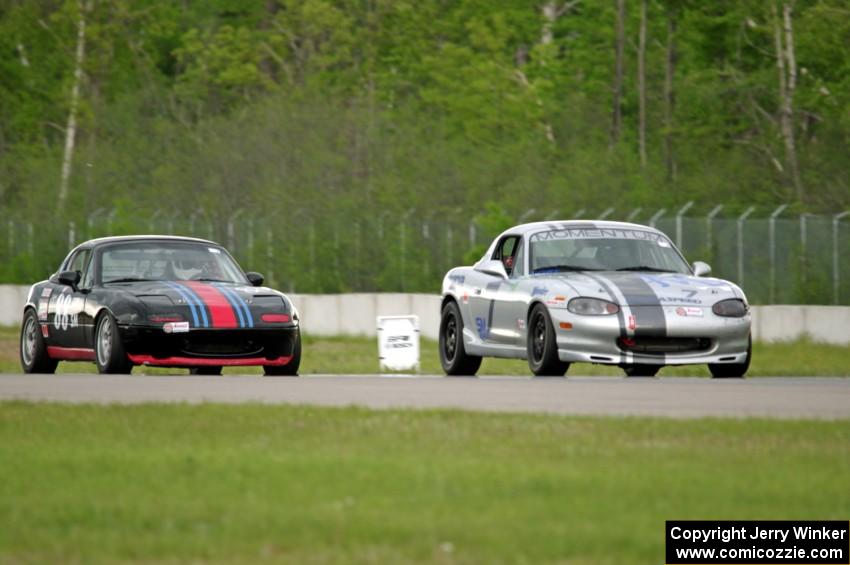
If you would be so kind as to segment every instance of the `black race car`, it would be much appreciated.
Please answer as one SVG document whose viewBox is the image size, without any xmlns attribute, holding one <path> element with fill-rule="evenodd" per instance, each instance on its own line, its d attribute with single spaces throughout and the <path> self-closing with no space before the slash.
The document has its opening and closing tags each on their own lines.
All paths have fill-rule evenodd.
<svg viewBox="0 0 850 565">
<path fill-rule="evenodd" d="M 31 287 L 22 321 L 20 356 L 23 370 L 28 373 L 53 373 L 59 361 L 94 361 L 100 373 L 129 373 L 134 365 L 189 368 L 195 374 L 220 374 L 223 366 L 262 366 L 266 375 L 297 375 L 301 354 L 301 345 L 298 313 L 287 295 L 262 286 L 264 278 L 259 273 L 245 273 L 225 249 L 214 242 L 193 238 L 158 236 L 127 236 L 97 239 L 82 243 L 69 253 L 54 276 Z"/>
</svg>

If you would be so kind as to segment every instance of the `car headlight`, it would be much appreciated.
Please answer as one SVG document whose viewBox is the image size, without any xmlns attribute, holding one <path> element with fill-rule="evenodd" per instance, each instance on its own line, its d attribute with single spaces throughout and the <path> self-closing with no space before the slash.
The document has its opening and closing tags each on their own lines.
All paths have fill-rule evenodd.
<svg viewBox="0 0 850 565">
<path fill-rule="evenodd" d="M 712 306 L 712 310 L 717 316 L 728 317 L 742 317 L 746 315 L 748 311 L 747 305 L 741 299 L 728 299 L 716 303 Z"/>
<path fill-rule="evenodd" d="M 574 314 L 585 315 L 610 315 L 618 313 L 620 309 L 619 305 L 609 301 L 596 298 L 582 297 L 578 297 L 570 300 L 568 304 L 568 310 Z"/>
</svg>

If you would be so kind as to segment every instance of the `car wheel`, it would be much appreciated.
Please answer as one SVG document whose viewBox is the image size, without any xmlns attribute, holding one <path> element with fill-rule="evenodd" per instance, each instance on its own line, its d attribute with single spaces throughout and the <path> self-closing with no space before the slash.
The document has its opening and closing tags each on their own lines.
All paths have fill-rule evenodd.
<svg viewBox="0 0 850 565">
<path fill-rule="evenodd" d="M 22 326 L 20 340 L 20 360 L 23 371 L 28 374 L 37 373 L 53 374 L 58 366 L 58 361 L 49 357 L 46 346 L 36 314 L 33 310 L 29 309 L 25 312 Z"/>
<path fill-rule="evenodd" d="M 747 354 L 744 363 L 727 363 L 709 364 L 708 366 L 713 378 L 743 378 L 749 368 L 752 355 L 752 340 L 750 335 L 748 341 Z"/>
<path fill-rule="evenodd" d="M 264 366 L 264 376 L 298 376 L 298 371 L 300 366 L 301 356 L 301 339 L 299 334 L 294 345 L 292 358 L 287 365 L 277 366 Z"/>
<path fill-rule="evenodd" d="M 115 320 L 108 312 L 101 315 L 98 319 L 95 332 L 95 359 L 99 374 L 129 374 L 133 366 L 126 354 Z"/>
<path fill-rule="evenodd" d="M 630 377 L 653 377 L 658 373 L 662 365 L 635 364 L 622 366 L 626 375 Z"/>
<path fill-rule="evenodd" d="M 218 376 L 222 374 L 222 366 L 201 366 L 190 368 L 190 375 L 199 375 Z"/>
<path fill-rule="evenodd" d="M 529 366 L 534 376 L 551 376 L 560 377 L 564 376 L 568 369 L 570 364 L 559 359 L 555 331 L 547 310 L 544 305 L 538 304 L 532 310 L 529 318 L 527 344 L 527 357 Z"/>
<path fill-rule="evenodd" d="M 474 356 L 466 354 L 463 336 L 463 321 L 457 302 L 449 301 L 442 310 L 439 337 L 439 348 L 441 365 L 445 373 L 450 376 L 474 376 L 480 367 L 482 360 L 481 356 Z"/>
</svg>

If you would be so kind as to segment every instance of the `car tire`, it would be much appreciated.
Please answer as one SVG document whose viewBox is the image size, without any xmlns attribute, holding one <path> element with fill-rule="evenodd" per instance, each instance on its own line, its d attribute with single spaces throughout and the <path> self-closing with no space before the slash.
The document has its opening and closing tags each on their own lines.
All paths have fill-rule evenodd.
<svg viewBox="0 0 850 565">
<path fill-rule="evenodd" d="M 474 356 L 466 354 L 463 336 L 463 322 L 459 307 L 455 301 L 449 301 L 442 309 L 439 335 L 439 349 L 441 366 L 447 376 L 474 376 L 479 369 L 482 361 L 481 356 Z"/>
<path fill-rule="evenodd" d="M 36 313 L 31 309 L 27 309 L 22 322 L 19 351 L 21 364 L 23 371 L 28 374 L 53 374 L 58 366 L 58 361 L 49 357 Z"/>
<path fill-rule="evenodd" d="M 190 368 L 190 374 L 193 375 L 218 376 L 222 375 L 222 366 L 201 366 Z"/>
<path fill-rule="evenodd" d="M 662 367 L 661 365 L 637 364 L 633 364 L 631 365 L 626 365 L 622 367 L 627 377 L 654 377 Z"/>
<path fill-rule="evenodd" d="M 529 368 L 535 376 L 544 377 L 563 377 L 569 368 L 570 364 L 559 359 L 555 330 L 546 307 L 537 303 L 531 311 L 529 318 L 527 340 L 527 357 Z"/>
<path fill-rule="evenodd" d="M 94 338 L 95 360 L 99 374 L 130 374 L 133 365 L 128 358 L 114 317 L 106 311 L 97 319 Z"/>
<path fill-rule="evenodd" d="M 750 365 L 752 354 L 752 340 L 751 335 L 748 338 L 747 356 L 743 363 L 727 363 L 709 364 L 708 366 L 713 378 L 743 378 L 748 370 Z"/>
<path fill-rule="evenodd" d="M 301 360 L 301 339 L 299 334 L 294 345 L 292 358 L 287 365 L 264 366 L 264 376 L 298 376 L 298 372 Z"/>
</svg>

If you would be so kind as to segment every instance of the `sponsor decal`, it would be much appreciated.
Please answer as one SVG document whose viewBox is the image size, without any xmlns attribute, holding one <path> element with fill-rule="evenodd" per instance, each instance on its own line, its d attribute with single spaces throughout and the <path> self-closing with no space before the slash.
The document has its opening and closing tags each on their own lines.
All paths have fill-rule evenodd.
<svg viewBox="0 0 850 565">
<path fill-rule="evenodd" d="M 462 300 L 464 304 L 468 304 L 469 299 L 469 295 L 468 292 L 464 292 L 463 297 L 462 295 Z"/>
<path fill-rule="evenodd" d="M 465 281 L 465 275 L 451 274 L 448 277 L 450 281 L 452 281 L 459 284 L 463 284 Z"/>
<path fill-rule="evenodd" d="M 570 228 L 568 229 L 557 229 L 536 233 L 531 236 L 530 241 L 541 241 L 565 239 L 624 239 L 643 240 L 660 242 L 661 241 L 667 241 L 665 236 L 659 233 L 642 230 L 631 229 L 591 228 Z"/>
<path fill-rule="evenodd" d="M 544 287 L 534 287 L 532 291 L 532 296 L 539 296 L 537 295 L 543 296 L 548 294 L 548 288 Z"/>
<path fill-rule="evenodd" d="M 489 332 L 488 328 L 487 323 L 484 319 L 480 317 L 476 317 L 476 324 L 477 330 L 479 337 L 483 340 L 488 338 Z"/>
<path fill-rule="evenodd" d="M 48 303 L 46 299 L 40 302 L 38 306 L 38 321 L 47 321 L 48 317 Z"/>
<path fill-rule="evenodd" d="M 688 317 L 703 317 L 703 309 L 696 307 L 676 307 L 676 312 L 679 316 Z"/>
<path fill-rule="evenodd" d="M 53 289 L 48 287 L 42 289 L 41 296 L 43 298 L 49 298 L 52 293 Z"/>
<path fill-rule="evenodd" d="M 636 319 L 634 315 L 630 315 L 628 318 L 628 329 L 632 331 L 636 329 Z"/>
<path fill-rule="evenodd" d="M 517 320 L 517 327 L 520 331 L 521 330 L 525 329 L 526 324 L 525 319 L 521 318 L 520 318 L 518 319 Z"/>
<path fill-rule="evenodd" d="M 175 322 L 165 323 L 163 326 L 163 331 L 168 334 L 175 333 L 188 333 L 190 328 L 188 320 L 183 322 Z"/>
<path fill-rule="evenodd" d="M 546 304 L 554 308 L 567 308 L 567 297 L 563 295 L 555 295 L 546 300 Z"/>
</svg>

